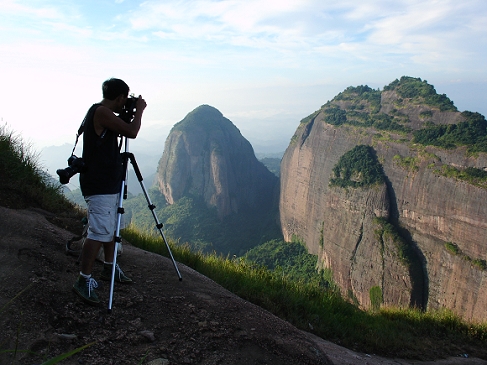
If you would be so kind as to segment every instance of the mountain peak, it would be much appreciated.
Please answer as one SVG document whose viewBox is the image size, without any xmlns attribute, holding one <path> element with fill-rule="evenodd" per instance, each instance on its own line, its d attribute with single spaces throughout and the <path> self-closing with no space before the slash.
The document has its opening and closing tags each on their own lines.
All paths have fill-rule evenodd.
<svg viewBox="0 0 487 365">
<path fill-rule="evenodd" d="M 223 115 L 219 110 L 211 106 L 205 104 L 199 106 L 189 113 L 186 116 L 183 120 L 174 125 L 173 130 L 183 130 L 187 128 L 193 128 L 198 126 L 203 127 L 206 129 L 220 128 L 223 124 L 229 127 L 233 126 L 236 130 L 236 127 L 226 118 Z"/>
<path fill-rule="evenodd" d="M 207 105 L 201 105 L 188 114 L 183 120 L 174 126 L 166 141 L 164 151 L 158 167 L 158 184 L 167 201 L 172 204 L 184 196 L 191 194 L 202 197 L 209 207 L 216 207 L 220 217 L 224 217 L 233 213 L 237 213 L 243 209 L 263 209 L 262 204 L 272 205 L 268 199 L 272 199 L 277 182 L 277 178 L 258 161 L 250 144 L 231 121 L 223 116 L 217 109 Z"/>
</svg>

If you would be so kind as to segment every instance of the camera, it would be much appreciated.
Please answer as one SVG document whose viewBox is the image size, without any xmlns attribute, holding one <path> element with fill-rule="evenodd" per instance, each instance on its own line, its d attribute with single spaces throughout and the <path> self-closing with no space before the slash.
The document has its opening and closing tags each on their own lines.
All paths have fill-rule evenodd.
<svg viewBox="0 0 487 365">
<path fill-rule="evenodd" d="M 136 105 L 138 98 L 133 94 L 132 94 L 128 97 L 126 102 L 122 111 L 119 115 L 119 117 L 127 123 L 131 123 L 136 111 Z"/>
<path fill-rule="evenodd" d="M 65 184 L 69 183 L 70 178 L 79 172 L 84 172 L 85 170 L 85 163 L 82 158 L 78 158 L 77 156 L 73 155 L 72 155 L 68 158 L 67 163 L 68 161 L 68 167 L 64 169 L 59 169 L 55 172 L 59 175 L 59 180 L 61 184 Z"/>
</svg>

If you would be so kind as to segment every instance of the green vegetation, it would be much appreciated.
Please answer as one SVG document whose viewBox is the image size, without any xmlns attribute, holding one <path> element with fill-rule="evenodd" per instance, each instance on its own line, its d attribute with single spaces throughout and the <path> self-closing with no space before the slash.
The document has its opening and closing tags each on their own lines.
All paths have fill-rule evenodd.
<svg viewBox="0 0 487 365">
<path fill-rule="evenodd" d="M 419 169 L 419 158 L 415 157 L 403 157 L 399 155 L 395 155 L 393 158 L 393 162 L 398 165 L 402 167 L 404 169 L 410 171 L 418 171 Z"/>
<path fill-rule="evenodd" d="M 444 94 L 438 94 L 432 85 L 428 84 L 426 80 L 423 81 L 419 78 L 404 76 L 399 80 L 397 79 L 388 85 L 384 87 L 384 91 L 393 90 L 402 98 L 407 99 L 411 102 L 418 104 L 425 104 L 430 106 L 439 108 L 440 111 L 457 111 L 457 109 L 449 98 Z"/>
<path fill-rule="evenodd" d="M 275 175 L 279 177 L 280 175 L 280 170 L 281 158 L 274 158 L 266 157 L 259 160 L 267 167 L 267 169 L 270 171 Z"/>
<path fill-rule="evenodd" d="M 372 311 L 375 312 L 379 311 L 380 308 L 383 302 L 383 298 L 382 291 L 381 287 L 377 286 L 374 286 L 370 288 L 369 293 Z"/>
<path fill-rule="evenodd" d="M 474 113 L 466 111 L 461 114 L 466 120 L 457 124 L 441 125 L 430 125 L 423 129 L 413 132 L 413 142 L 425 145 L 433 145 L 447 149 L 451 149 L 460 146 L 468 146 L 469 153 L 478 152 L 487 152 L 487 122 L 484 116 L 478 113 Z"/>
<path fill-rule="evenodd" d="M 176 245 L 170 242 L 172 252 L 177 261 L 185 264 L 213 280 L 239 296 L 264 308 L 304 330 L 309 331 L 325 339 L 357 351 L 397 357 L 431 359 L 441 356 L 457 355 L 459 351 L 474 347 L 481 348 L 487 344 L 487 324 L 478 324 L 466 323 L 448 310 L 423 312 L 415 309 L 406 309 L 384 308 L 370 312 L 360 310 L 343 298 L 334 289 L 327 289 L 315 282 L 297 282 L 291 279 L 281 270 L 273 271 L 242 258 L 223 257 L 215 254 L 207 255 L 193 251 L 187 246 Z M 123 231 L 123 237 L 140 248 L 165 255 L 167 250 L 159 239 L 139 233 L 135 228 L 131 227 Z M 378 290 L 373 290 L 372 298 L 378 302 L 381 296 Z"/>
<path fill-rule="evenodd" d="M 319 280 L 301 281 L 292 280 L 284 270 L 271 270 L 242 258 L 225 257 L 214 253 L 209 255 L 191 250 L 188 245 L 180 245 L 168 240 L 176 260 L 189 266 L 210 278 L 234 293 L 266 309 L 306 331 L 310 331 L 323 338 L 357 351 L 396 357 L 430 359 L 467 353 L 474 354 L 476 349 L 484 349 L 487 344 L 487 323 L 479 324 L 466 322 L 448 311 L 432 311 L 424 312 L 413 309 L 382 308 L 375 312 L 362 311 L 339 295 L 337 291 L 323 286 Z M 159 237 L 144 233 L 133 227 L 129 227 L 122 232 L 123 238 L 141 249 L 168 256 L 167 249 Z M 10 159 L 9 164 L 17 168 L 17 173 L 11 175 L 11 184 L 20 186 L 25 175 L 22 171 L 26 155 L 9 156 L 6 152 L 19 147 L 19 140 L 10 138 L 16 145 L 6 149 L 2 146 L 0 160 Z M 58 210 L 57 202 L 65 200 L 58 189 L 53 192 L 41 191 L 46 196 L 32 201 L 36 203 L 40 200 L 47 202 L 43 206 Z M 287 264 L 288 259 L 280 260 L 280 249 L 276 248 L 275 255 L 278 265 Z M 11 200 L 14 205 L 30 204 L 17 195 L 15 197 L 19 202 Z M 39 168 L 30 163 L 26 168 L 35 174 L 39 172 Z M 302 250 L 292 245 L 289 252 L 294 254 L 294 249 L 301 253 L 301 259 L 308 256 L 302 254 Z M 371 296 L 376 302 L 381 297 L 376 288 Z M 3 188 L 0 192 L 0 202 L 4 201 L 4 195 L 10 191 Z M 17 296 L 0 308 L 0 313 L 17 298 Z M 52 364 L 62 360 L 55 358 L 46 363 Z M 307 261 L 310 267 L 313 258 L 308 257 Z M 324 275 L 331 275 L 330 271 L 325 270 Z M 73 209 L 69 203 L 66 209 Z M 5 170 L 0 170 L 3 176 Z"/>
<path fill-rule="evenodd" d="M 300 125 L 302 124 L 306 124 L 312 120 L 319 114 L 321 110 L 317 110 L 308 116 L 304 118 L 300 121 Z"/>
<path fill-rule="evenodd" d="M 362 85 L 357 87 L 349 87 L 344 91 L 336 96 L 332 102 L 328 103 L 323 106 L 325 122 L 334 125 L 343 125 L 345 124 L 360 127 L 371 127 L 378 130 L 389 131 L 393 131 L 402 133 L 409 132 L 410 128 L 401 123 L 405 123 L 404 116 L 391 116 L 384 113 L 380 113 L 381 103 L 381 92 L 373 89 L 366 85 Z M 346 105 L 345 109 L 336 104 L 341 102 Z"/>
<path fill-rule="evenodd" d="M 451 242 L 446 242 L 445 244 L 445 248 L 451 253 L 454 255 L 456 255 L 460 253 L 460 251 L 457 245 Z"/>
<path fill-rule="evenodd" d="M 30 207 L 42 208 L 48 211 L 62 214 L 68 212 L 68 215 L 78 216 L 79 212 L 75 208 L 64 196 L 61 191 L 61 187 L 55 182 L 38 166 L 37 157 L 25 143 L 5 126 L 0 126 L 0 205 L 16 209 L 22 209 Z M 91 345 L 87 344 L 69 352 L 45 361 L 42 365 L 54 365 Z M 32 284 L 22 290 L 13 298 L 0 308 L 0 315 L 22 295 L 31 288 Z M 15 359 L 19 353 L 31 352 L 29 350 L 13 349 L 6 349 L 0 348 L 0 354 L 12 354 Z M 19 331 L 18 336 L 23 335 Z"/>
<path fill-rule="evenodd" d="M 453 178 L 470 183 L 471 184 L 483 188 L 487 188 L 487 171 L 480 169 L 472 167 L 468 167 L 462 170 L 461 170 L 449 165 L 442 165 L 440 169 L 434 169 L 435 173 L 446 177 Z"/>
<path fill-rule="evenodd" d="M 291 280 L 298 282 L 312 282 L 319 286 L 328 287 L 331 285 L 324 277 L 324 272 L 319 273 L 317 270 L 317 255 L 309 254 L 303 243 L 299 242 L 295 242 L 287 243 L 281 240 L 272 240 L 251 249 L 244 255 L 244 259 L 257 265 L 261 265 L 272 271 L 286 276 Z"/>
<path fill-rule="evenodd" d="M 32 206 L 55 212 L 60 212 L 71 209 L 74 207 L 61 193 L 61 186 L 50 178 L 38 165 L 37 157 L 27 145 L 16 135 L 8 130 L 6 126 L 0 126 L 0 204 L 9 207 L 18 209 Z"/>
<path fill-rule="evenodd" d="M 381 94 L 380 90 L 375 90 L 366 85 L 359 85 L 361 86 L 354 87 L 350 86 L 342 92 L 337 95 L 334 99 L 336 101 L 349 101 L 351 104 L 350 109 L 357 109 L 362 110 L 368 108 L 370 113 L 378 113 L 380 109 L 381 103 Z"/>
<path fill-rule="evenodd" d="M 420 119 L 423 120 L 428 120 L 432 117 L 433 113 L 430 111 L 424 111 L 419 114 Z"/>
<path fill-rule="evenodd" d="M 350 187 L 354 188 L 370 186 L 384 182 L 384 175 L 381 164 L 379 163 L 372 147 L 365 145 L 358 145 L 343 155 L 333 169 L 334 177 L 330 179 L 330 186 L 336 186 L 344 188 Z"/>
<path fill-rule="evenodd" d="M 461 257 L 464 260 L 469 262 L 478 269 L 483 271 L 487 269 L 487 261 L 484 259 L 475 258 L 475 259 L 469 256 L 462 252 L 462 251 L 458 246 L 458 245 L 452 242 L 446 242 L 444 245 L 445 249 L 452 255 Z"/>
<path fill-rule="evenodd" d="M 282 235 L 275 221 L 274 216 L 260 211 L 250 213 L 244 210 L 221 219 L 218 215 L 215 207 L 208 207 L 201 196 L 188 195 L 180 199 L 171 205 L 167 204 L 164 197 L 157 188 L 151 188 L 149 192 L 151 200 L 156 207 L 155 211 L 160 222 L 164 222 L 164 229 L 169 236 L 176 238 L 182 243 L 186 243 L 194 250 L 209 253 L 213 251 L 221 253 L 241 256 L 249 249 L 269 240 L 282 238 Z M 139 195 L 126 200 L 124 204 L 126 212 L 126 221 L 131 222 L 144 231 L 157 235 L 155 228 L 155 221 L 143 195 Z"/>
<path fill-rule="evenodd" d="M 325 116 L 324 121 L 327 123 L 334 125 L 341 125 L 347 122 L 346 111 L 341 109 L 340 108 L 340 107 L 335 106 L 329 108 L 325 110 Z"/>
<path fill-rule="evenodd" d="M 405 266 L 410 267 L 415 260 L 415 256 L 412 249 L 404 240 L 400 235 L 394 226 L 390 223 L 383 217 L 376 217 L 374 220 L 374 224 L 376 224 L 378 228 L 375 231 L 376 238 L 379 242 L 383 242 L 387 239 L 397 245 L 398 251 L 399 259 Z"/>
</svg>

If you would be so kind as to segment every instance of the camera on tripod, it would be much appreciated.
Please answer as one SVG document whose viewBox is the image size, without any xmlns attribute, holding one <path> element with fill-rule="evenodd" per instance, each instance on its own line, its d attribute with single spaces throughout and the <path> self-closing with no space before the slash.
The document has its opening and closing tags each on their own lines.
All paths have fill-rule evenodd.
<svg viewBox="0 0 487 365">
<path fill-rule="evenodd" d="M 68 159 L 68 167 L 64 169 L 59 169 L 55 172 L 59 175 L 59 180 L 61 184 L 65 184 L 69 183 L 70 178 L 79 172 L 84 172 L 86 166 L 85 163 L 82 158 L 78 158 L 77 156 L 73 155 L 71 155 Z"/>
<path fill-rule="evenodd" d="M 119 115 L 119 117 L 127 123 L 131 123 L 136 111 L 136 105 L 138 98 L 133 94 L 132 94 L 128 97 L 126 102 L 122 111 Z"/>
</svg>

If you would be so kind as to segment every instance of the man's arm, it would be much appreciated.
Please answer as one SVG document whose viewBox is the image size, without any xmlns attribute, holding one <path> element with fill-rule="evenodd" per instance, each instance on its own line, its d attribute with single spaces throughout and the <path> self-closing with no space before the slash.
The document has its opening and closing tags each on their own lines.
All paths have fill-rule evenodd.
<svg viewBox="0 0 487 365">
<path fill-rule="evenodd" d="M 132 122 L 128 124 L 114 114 L 112 110 L 104 106 L 103 105 L 97 108 L 94 117 L 94 124 L 96 133 L 99 135 L 106 129 L 110 130 L 123 136 L 130 138 L 136 138 L 141 126 L 141 121 L 143 112 L 146 106 L 145 100 L 139 95 L 136 106 L 136 111 Z"/>
</svg>

